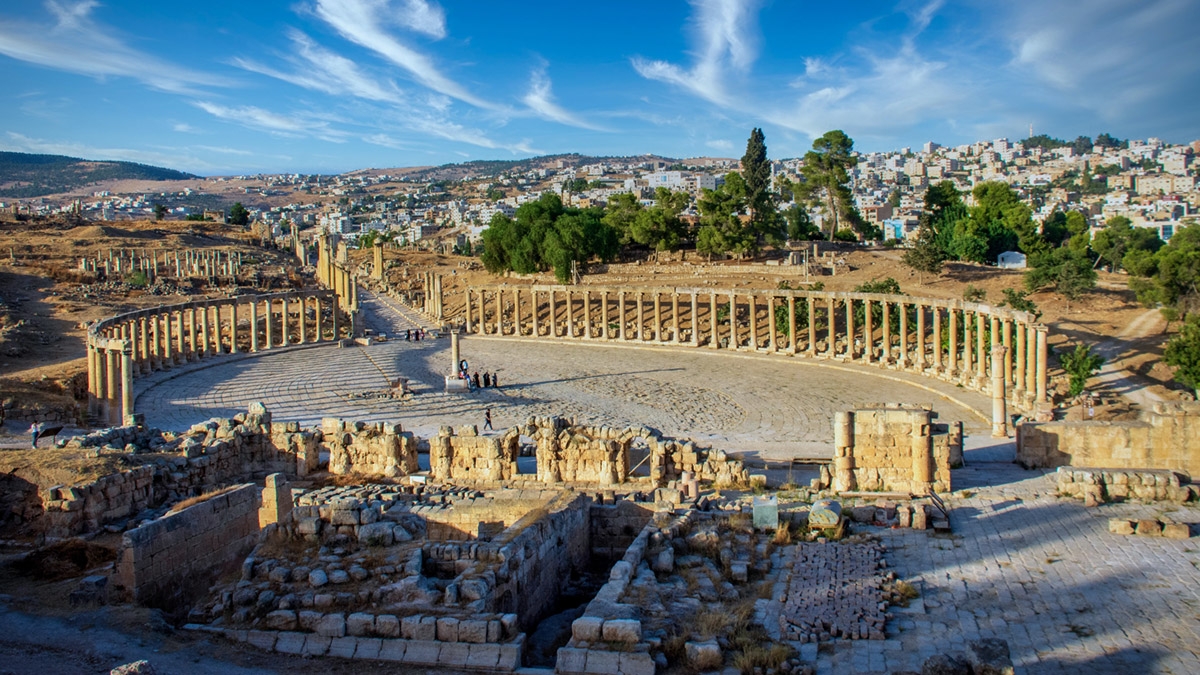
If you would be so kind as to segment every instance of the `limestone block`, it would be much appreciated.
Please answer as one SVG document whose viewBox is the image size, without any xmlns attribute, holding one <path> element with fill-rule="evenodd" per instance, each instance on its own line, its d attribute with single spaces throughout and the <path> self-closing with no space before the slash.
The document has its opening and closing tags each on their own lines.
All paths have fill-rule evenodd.
<svg viewBox="0 0 1200 675">
<path fill-rule="evenodd" d="M 1188 524 L 1184 523 L 1164 523 L 1162 527 L 1162 536 L 1166 538 L 1175 539 L 1186 539 L 1190 538 L 1190 528 Z"/>
<path fill-rule="evenodd" d="M 593 650 L 588 650 L 586 664 L 586 672 L 590 674 L 615 675 L 620 675 L 620 667 L 619 662 L 620 652 Z"/>
<path fill-rule="evenodd" d="M 272 631 L 251 630 L 247 632 L 247 642 L 252 645 L 260 649 L 268 651 L 273 650 L 279 633 Z"/>
<path fill-rule="evenodd" d="M 315 631 L 318 624 L 324 616 L 323 613 L 311 610 L 301 610 L 298 615 L 299 619 L 299 624 L 300 630 L 309 631 Z"/>
<path fill-rule="evenodd" d="M 302 652 L 304 655 L 321 656 L 327 653 L 333 638 L 328 636 L 310 634 L 306 637 Z"/>
<path fill-rule="evenodd" d="M 619 667 L 621 675 L 655 675 L 655 662 L 648 652 L 621 652 L 619 658 Z"/>
<path fill-rule="evenodd" d="M 301 654 L 303 651 L 306 635 L 307 634 L 295 632 L 280 632 L 275 643 L 274 651 L 287 654 Z"/>
<path fill-rule="evenodd" d="M 602 626 L 601 638 L 606 641 L 632 643 L 636 643 L 641 640 L 642 628 L 640 620 L 632 619 L 615 619 L 605 621 Z"/>
<path fill-rule="evenodd" d="M 413 639 L 420 640 L 425 640 L 432 641 L 437 639 L 437 617 L 425 616 L 421 619 L 415 631 Z"/>
<path fill-rule="evenodd" d="M 557 654 L 555 672 L 560 674 L 577 673 L 583 673 L 587 671 L 587 660 L 588 650 L 567 647 L 563 647 L 558 650 Z"/>
<path fill-rule="evenodd" d="M 367 613 L 357 612 L 346 617 L 345 626 L 346 633 L 352 636 L 367 636 L 375 632 L 375 615 Z"/>
<path fill-rule="evenodd" d="M 1130 535 L 1134 534 L 1134 524 L 1127 519 L 1113 518 L 1109 520 L 1108 528 L 1110 533 L 1122 535 Z"/>
<path fill-rule="evenodd" d="M 458 641 L 459 619 L 451 617 L 444 617 L 436 619 L 436 639 L 441 642 L 446 642 L 453 643 Z"/>
<path fill-rule="evenodd" d="M 691 667 L 699 670 L 719 668 L 723 661 L 720 648 L 715 640 L 699 642 L 685 642 L 686 663 Z"/>
<path fill-rule="evenodd" d="M 438 665 L 439 661 L 439 654 L 442 647 L 441 643 L 433 641 L 423 640 L 412 640 L 407 642 L 403 662 L 411 665 L 434 666 Z"/>
<path fill-rule="evenodd" d="M 1162 525 L 1159 521 L 1150 519 L 1137 520 L 1136 530 L 1137 536 L 1158 537 L 1162 535 Z"/>
<path fill-rule="evenodd" d="M 344 616 L 339 613 L 331 613 L 323 616 L 316 626 L 316 634 L 329 637 L 342 637 L 346 635 L 346 621 Z"/>
<path fill-rule="evenodd" d="M 403 640 L 381 640 L 381 646 L 377 657 L 382 660 L 401 662 L 403 661 L 407 652 L 408 643 Z"/>
<path fill-rule="evenodd" d="M 444 667 L 460 667 L 466 665 L 470 654 L 471 645 L 464 643 L 446 643 L 441 646 L 438 658 L 438 665 Z"/>
<path fill-rule="evenodd" d="M 358 535 L 359 541 L 368 546 L 389 546 L 393 544 L 395 524 L 388 522 L 374 522 L 363 525 L 359 528 Z"/>
<path fill-rule="evenodd" d="M 291 610 L 277 610 L 268 613 L 264 618 L 263 623 L 264 627 L 270 630 L 283 631 L 294 631 L 298 626 L 298 620 L 296 612 Z"/>
<path fill-rule="evenodd" d="M 675 553 L 673 547 L 666 547 L 656 555 L 652 567 L 653 571 L 657 573 L 668 574 L 674 572 L 675 560 Z"/>
<path fill-rule="evenodd" d="M 320 569 L 315 569 L 310 572 L 307 579 L 312 587 L 317 588 L 324 586 L 329 582 L 329 578 L 325 571 Z"/>
<path fill-rule="evenodd" d="M 376 635 L 383 637 L 392 638 L 400 637 L 400 621 L 395 615 L 379 615 L 375 617 L 374 631 Z"/>
<path fill-rule="evenodd" d="M 458 641 L 466 643 L 481 643 L 486 642 L 487 634 L 487 621 L 475 619 L 467 619 L 459 622 L 458 631 Z"/>
<path fill-rule="evenodd" d="M 469 649 L 469 653 L 467 661 L 465 665 L 469 668 L 474 669 L 479 669 L 492 670 L 496 669 L 500 659 L 500 646 L 496 644 L 472 644 Z"/>
<path fill-rule="evenodd" d="M 577 619 L 572 623 L 572 635 L 574 639 L 578 641 L 594 642 L 601 640 L 601 633 L 604 620 L 599 617 L 593 617 L 585 616 Z"/>
<path fill-rule="evenodd" d="M 426 639 L 424 638 L 417 638 L 417 628 L 422 618 L 421 615 L 414 615 L 405 617 L 400 620 L 400 637 L 410 640 L 415 639 Z"/>
<path fill-rule="evenodd" d="M 353 658 L 357 648 L 357 638 L 353 637 L 332 638 L 328 652 L 329 656 L 344 658 Z"/>
<path fill-rule="evenodd" d="M 373 660 L 378 658 L 380 653 L 383 641 L 377 638 L 357 638 L 357 647 L 354 656 L 357 659 L 369 659 Z"/>
</svg>

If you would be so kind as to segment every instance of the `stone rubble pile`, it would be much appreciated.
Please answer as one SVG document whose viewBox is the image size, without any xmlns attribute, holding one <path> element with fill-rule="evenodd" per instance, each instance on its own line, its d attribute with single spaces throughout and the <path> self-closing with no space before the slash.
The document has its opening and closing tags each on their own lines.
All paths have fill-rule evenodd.
<svg viewBox="0 0 1200 675">
<path fill-rule="evenodd" d="M 1070 467 L 1059 467 L 1055 474 L 1056 487 L 1059 495 L 1084 500 L 1086 505 L 1094 506 L 1108 501 L 1134 499 L 1145 501 L 1167 501 L 1182 503 L 1200 499 L 1200 486 L 1192 485 L 1189 477 L 1176 471 L 1147 469 L 1109 469 Z"/>
</svg>

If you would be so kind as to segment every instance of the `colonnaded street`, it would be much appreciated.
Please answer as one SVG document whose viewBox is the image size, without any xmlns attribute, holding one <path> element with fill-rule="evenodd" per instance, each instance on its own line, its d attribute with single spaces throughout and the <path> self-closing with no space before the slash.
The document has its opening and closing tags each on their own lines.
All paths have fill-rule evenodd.
<svg viewBox="0 0 1200 675">
<path fill-rule="evenodd" d="M 405 330 L 422 326 L 419 316 L 393 300 L 363 293 L 367 325 L 390 339 L 367 347 L 327 345 L 287 348 L 253 356 L 231 357 L 158 372 L 137 381 L 137 408 L 151 426 L 180 430 L 213 417 L 228 417 L 244 411 L 249 402 L 262 401 L 276 420 L 298 421 L 305 426 L 318 424 L 322 417 L 401 423 L 406 430 L 429 436 L 441 425 L 483 424 L 484 411 L 490 407 L 496 430 L 521 423 L 530 415 L 556 415 L 617 427 L 646 425 L 674 438 L 688 438 L 751 458 L 782 459 L 793 456 L 826 457 L 831 453 L 833 413 L 870 404 L 917 403 L 933 405 L 942 422 L 962 421 L 967 434 L 988 434 L 987 418 L 975 411 L 989 410 L 990 398 L 945 382 L 863 366 L 783 357 L 675 347 L 569 342 L 556 344 L 525 339 L 470 336 L 461 339 L 461 355 L 472 371 L 497 373 L 500 386 L 463 394 L 444 394 L 442 379 L 451 369 L 450 339 L 404 340 Z M 392 383 L 406 377 L 414 395 L 404 401 L 386 397 Z"/>
</svg>

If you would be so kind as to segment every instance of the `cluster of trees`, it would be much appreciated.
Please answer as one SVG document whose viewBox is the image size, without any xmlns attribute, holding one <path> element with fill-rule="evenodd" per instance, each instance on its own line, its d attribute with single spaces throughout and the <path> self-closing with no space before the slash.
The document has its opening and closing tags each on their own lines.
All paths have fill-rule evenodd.
<svg viewBox="0 0 1200 675">
<path fill-rule="evenodd" d="M 593 256 L 608 262 L 620 251 L 616 230 L 602 221 L 603 211 L 593 208 L 584 209 L 565 207 L 557 195 L 545 194 L 536 201 L 526 203 L 517 208 L 513 218 L 497 213 L 483 233 L 481 260 L 488 271 L 495 273 L 507 270 L 525 274 L 553 269 L 557 279 L 565 284 L 570 278 L 574 262 L 583 268 Z"/>
<path fill-rule="evenodd" d="M 1076 155 L 1091 153 L 1094 146 L 1110 149 L 1123 149 L 1128 148 L 1128 140 L 1120 140 L 1107 133 L 1101 133 L 1094 140 L 1087 136 L 1080 135 L 1073 141 L 1068 141 L 1051 137 L 1045 134 L 1032 136 L 1022 142 L 1026 148 L 1039 147 L 1045 150 L 1051 150 L 1066 147 L 1071 147 Z"/>
</svg>

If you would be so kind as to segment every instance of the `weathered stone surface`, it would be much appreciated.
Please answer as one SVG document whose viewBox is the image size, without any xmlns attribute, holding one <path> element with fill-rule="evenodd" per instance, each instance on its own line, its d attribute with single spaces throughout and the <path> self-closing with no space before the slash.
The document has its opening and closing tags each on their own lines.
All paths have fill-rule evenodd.
<svg viewBox="0 0 1200 675">
<path fill-rule="evenodd" d="M 378 659 L 399 662 L 404 661 L 407 652 L 408 642 L 403 640 L 381 640 L 381 644 Z"/>
<path fill-rule="evenodd" d="M 586 668 L 586 672 L 590 674 L 603 675 L 620 675 L 620 652 L 593 650 L 587 651 Z"/>
<path fill-rule="evenodd" d="M 970 642 L 967 647 L 967 660 L 971 665 L 973 675 L 1013 675 L 1014 669 L 1007 641 L 996 638 L 986 638 L 981 640 Z"/>
<path fill-rule="evenodd" d="M 434 666 L 439 664 L 439 654 L 442 646 L 440 642 L 425 640 L 410 640 L 407 644 L 403 662 L 407 664 L 415 665 Z"/>
<path fill-rule="evenodd" d="M 1137 520 L 1136 529 L 1137 536 L 1158 537 L 1162 535 L 1162 525 L 1159 521 L 1150 519 Z"/>
<path fill-rule="evenodd" d="M 674 572 L 675 560 L 675 553 L 672 547 L 665 548 L 656 555 L 652 567 L 653 571 L 657 573 L 668 574 Z"/>
<path fill-rule="evenodd" d="M 278 636 L 277 632 L 272 631 L 251 630 L 247 632 L 247 642 L 252 645 L 260 649 L 268 651 L 273 650 Z"/>
<path fill-rule="evenodd" d="M 469 655 L 465 665 L 469 668 L 492 670 L 496 668 L 500 659 L 500 646 L 495 644 L 472 644 L 470 647 Z"/>
<path fill-rule="evenodd" d="M 280 632 L 274 647 L 275 651 L 287 654 L 298 654 L 302 653 L 304 646 L 306 634 L 295 632 Z"/>
<path fill-rule="evenodd" d="M 459 625 L 459 619 L 451 617 L 444 617 L 436 619 L 436 636 L 438 641 L 452 643 L 458 641 Z"/>
<path fill-rule="evenodd" d="M 333 638 L 329 636 L 317 635 L 310 634 L 306 636 L 302 653 L 307 655 L 316 656 L 321 656 L 327 654 Z"/>
<path fill-rule="evenodd" d="M 393 542 L 395 525 L 390 522 L 382 521 L 363 525 L 359 529 L 358 537 L 360 542 L 369 546 L 390 546 Z"/>
<path fill-rule="evenodd" d="M 316 626 L 316 634 L 328 637 L 341 637 L 346 635 L 346 621 L 344 616 L 338 613 L 324 615 Z"/>
<path fill-rule="evenodd" d="M 450 667 L 465 666 L 469 658 L 471 646 L 474 646 L 466 643 L 457 642 L 455 643 L 447 643 L 442 645 L 438 657 L 438 665 L 445 667 Z"/>
<path fill-rule="evenodd" d="M 563 647 L 558 650 L 556 660 L 555 672 L 560 673 L 584 673 L 587 668 L 587 658 L 588 650 L 582 649 Z"/>
<path fill-rule="evenodd" d="M 157 671 L 148 660 L 140 660 L 131 663 L 119 666 L 110 670 L 110 675 L 157 675 Z"/>
<path fill-rule="evenodd" d="M 375 630 L 375 616 L 371 614 L 358 612 L 350 614 L 346 619 L 345 624 L 345 630 L 348 635 L 355 636 L 367 636 L 373 634 Z"/>
<path fill-rule="evenodd" d="M 1184 523 L 1164 523 L 1162 527 L 1162 536 L 1166 538 L 1175 539 L 1187 539 L 1191 536 L 1189 524 Z"/>
<path fill-rule="evenodd" d="M 593 617 L 585 616 L 577 619 L 572 623 L 572 635 L 575 640 L 589 642 L 597 641 L 601 639 L 601 632 L 604 621 L 601 617 Z"/>
<path fill-rule="evenodd" d="M 340 637 L 331 640 L 328 652 L 329 656 L 344 658 L 353 658 L 357 648 L 357 638 L 353 637 Z"/>
<path fill-rule="evenodd" d="M 396 638 L 400 637 L 400 621 L 395 615 L 378 615 L 375 619 L 375 633 L 381 637 L 390 638 Z"/>
<path fill-rule="evenodd" d="M 928 658 L 922 665 L 921 675 L 972 675 L 970 664 L 965 660 L 959 657 L 938 654 Z"/>
<path fill-rule="evenodd" d="M 604 621 L 602 628 L 601 638 L 606 641 L 630 643 L 636 643 L 641 640 L 642 628 L 640 620 L 632 619 L 616 619 Z"/>
<path fill-rule="evenodd" d="M 269 630 L 282 631 L 294 631 L 298 626 L 297 612 L 290 610 L 277 610 L 268 613 L 263 620 L 263 626 Z"/>
<path fill-rule="evenodd" d="M 486 642 L 487 636 L 487 622 L 482 620 L 471 619 L 461 620 L 458 626 L 458 641 L 466 643 L 481 643 Z"/>
<path fill-rule="evenodd" d="M 371 659 L 373 660 L 378 658 L 381 650 L 383 641 L 377 638 L 358 638 L 354 658 L 359 659 Z"/>
<path fill-rule="evenodd" d="M 325 571 L 321 569 L 315 569 L 309 573 L 308 578 L 310 585 L 316 588 L 322 587 L 329 582 L 329 578 Z"/>
<path fill-rule="evenodd" d="M 654 675 L 656 671 L 656 666 L 654 661 L 648 652 L 622 652 L 619 656 L 619 666 L 621 675 Z"/>
<path fill-rule="evenodd" d="M 1109 532 L 1114 534 L 1125 535 L 1130 535 L 1134 534 L 1134 526 L 1132 522 L 1126 519 L 1116 518 L 1109 519 Z"/>
<path fill-rule="evenodd" d="M 687 664 L 691 667 L 697 669 L 710 669 L 719 667 L 722 663 L 723 659 L 719 645 L 714 639 L 709 641 L 698 641 L 685 643 L 685 655 Z"/>
</svg>

